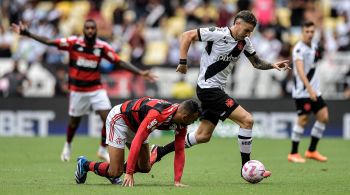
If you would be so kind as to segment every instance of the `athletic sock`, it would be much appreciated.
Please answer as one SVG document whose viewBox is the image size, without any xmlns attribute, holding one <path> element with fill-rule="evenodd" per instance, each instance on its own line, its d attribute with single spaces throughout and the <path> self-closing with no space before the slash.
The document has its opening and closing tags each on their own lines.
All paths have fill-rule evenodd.
<svg viewBox="0 0 350 195">
<path fill-rule="evenodd" d="M 295 154 L 298 153 L 298 147 L 300 142 L 298 141 L 292 141 L 292 147 L 291 154 Z"/>
<path fill-rule="evenodd" d="M 311 142 L 308 150 L 311 152 L 314 152 L 316 149 L 317 144 L 319 140 L 319 138 L 312 136 L 311 137 Z"/>
<path fill-rule="evenodd" d="M 241 154 L 242 164 L 242 166 L 248 161 L 250 160 L 250 156 L 252 145 L 252 130 L 240 128 L 238 134 L 238 142 Z"/>
<path fill-rule="evenodd" d="M 195 137 L 195 132 L 193 131 L 194 132 L 187 133 L 185 139 L 185 147 L 188 148 L 189 148 L 197 144 L 197 141 Z"/>
<path fill-rule="evenodd" d="M 105 162 L 98 162 L 88 161 L 83 165 L 85 170 L 94 172 L 96 174 L 105 177 L 109 178 L 108 173 L 109 163 Z"/>
<path fill-rule="evenodd" d="M 174 141 L 172 142 L 171 142 L 164 146 L 159 146 L 157 149 L 157 157 L 156 162 L 160 160 L 161 160 L 161 158 L 171 152 L 175 151 L 175 141 Z"/>
</svg>

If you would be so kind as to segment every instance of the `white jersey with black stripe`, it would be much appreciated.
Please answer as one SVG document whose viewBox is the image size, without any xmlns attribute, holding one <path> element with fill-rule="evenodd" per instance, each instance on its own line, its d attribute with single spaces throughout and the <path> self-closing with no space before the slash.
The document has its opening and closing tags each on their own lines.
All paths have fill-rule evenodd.
<svg viewBox="0 0 350 195">
<path fill-rule="evenodd" d="M 228 76 L 231 72 L 233 67 L 237 62 L 243 50 L 246 56 L 250 56 L 255 55 L 255 51 L 249 38 L 247 36 L 243 41 L 238 41 L 234 39 L 229 28 L 227 27 L 222 28 L 216 27 L 211 27 L 207 28 L 201 28 L 197 29 L 199 41 L 208 42 L 201 56 L 199 77 L 198 78 L 197 83 L 200 88 L 219 88 L 223 90 L 226 86 Z"/>
<path fill-rule="evenodd" d="M 312 43 L 311 47 L 307 45 L 302 41 L 298 41 L 293 50 L 293 73 L 294 85 L 292 93 L 292 97 L 295 98 L 309 98 L 310 96 L 304 84 L 300 78 L 297 72 L 296 66 L 296 62 L 297 60 L 301 60 L 303 62 L 305 75 L 309 81 L 310 84 L 313 89 L 317 93 L 317 97 L 321 95 L 319 84 L 320 83 L 318 74 L 317 69 L 317 62 L 320 56 L 319 51 L 318 53 L 316 44 Z"/>
</svg>

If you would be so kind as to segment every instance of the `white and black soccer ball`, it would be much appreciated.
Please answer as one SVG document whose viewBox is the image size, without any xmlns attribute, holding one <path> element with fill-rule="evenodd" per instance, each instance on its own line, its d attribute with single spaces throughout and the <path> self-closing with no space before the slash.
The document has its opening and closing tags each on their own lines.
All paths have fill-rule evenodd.
<svg viewBox="0 0 350 195">
<path fill-rule="evenodd" d="M 265 167 L 264 166 L 260 161 L 255 160 L 251 160 L 247 162 L 246 162 L 243 167 L 242 170 L 242 175 L 244 179 L 250 183 L 254 184 L 259 182 L 264 179 L 263 175 L 265 171 Z"/>
</svg>

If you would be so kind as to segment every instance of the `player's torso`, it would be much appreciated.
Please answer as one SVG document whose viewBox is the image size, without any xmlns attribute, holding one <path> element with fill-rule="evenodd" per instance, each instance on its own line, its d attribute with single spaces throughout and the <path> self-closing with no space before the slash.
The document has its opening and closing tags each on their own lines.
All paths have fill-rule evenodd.
<svg viewBox="0 0 350 195">
<path fill-rule="evenodd" d="M 309 94 L 304 84 L 300 78 L 297 71 L 296 66 L 297 55 L 301 55 L 303 58 L 302 62 L 303 62 L 305 74 L 311 86 L 316 92 L 318 95 L 322 95 L 321 94 L 319 87 L 319 78 L 317 70 L 318 61 L 319 57 L 317 52 L 317 48 L 316 44 L 312 43 L 311 46 L 306 45 L 306 44 L 301 41 L 299 41 L 293 50 L 293 66 L 294 82 L 295 86 L 293 90 L 293 97 L 296 98 L 302 98 L 309 97 Z"/>
<path fill-rule="evenodd" d="M 201 88 L 219 88 L 224 89 L 229 75 L 231 72 L 233 67 L 237 62 L 243 50 L 245 45 L 245 41 L 236 41 L 232 36 L 229 29 L 227 27 L 223 28 L 217 28 L 216 30 L 222 30 L 222 35 L 221 39 L 212 42 L 208 42 L 202 54 L 201 58 L 200 67 L 200 71 L 197 83 Z"/>
<path fill-rule="evenodd" d="M 94 46 L 87 46 L 82 38 L 78 38 L 69 51 L 70 58 L 69 69 L 69 81 L 70 89 L 76 91 L 93 91 L 102 87 L 100 80 L 100 74 L 99 65 L 102 58 L 103 50 L 103 45 L 97 40 Z"/>
</svg>

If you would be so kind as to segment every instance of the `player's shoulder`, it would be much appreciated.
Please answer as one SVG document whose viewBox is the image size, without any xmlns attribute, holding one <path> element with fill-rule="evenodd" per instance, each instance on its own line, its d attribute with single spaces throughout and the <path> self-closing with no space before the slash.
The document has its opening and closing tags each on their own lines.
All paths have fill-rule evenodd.
<svg viewBox="0 0 350 195">
<path fill-rule="evenodd" d="M 304 52 L 306 48 L 302 41 L 298 41 L 295 45 L 293 49 L 293 53 L 303 53 Z"/>
<path fill-rule="evenodd" d="M 112 46 L 108 43 L 107 42 L 100 39 L 96 39 L 96 45 L 100 47 L 112 49 Z"/>
</svg>

